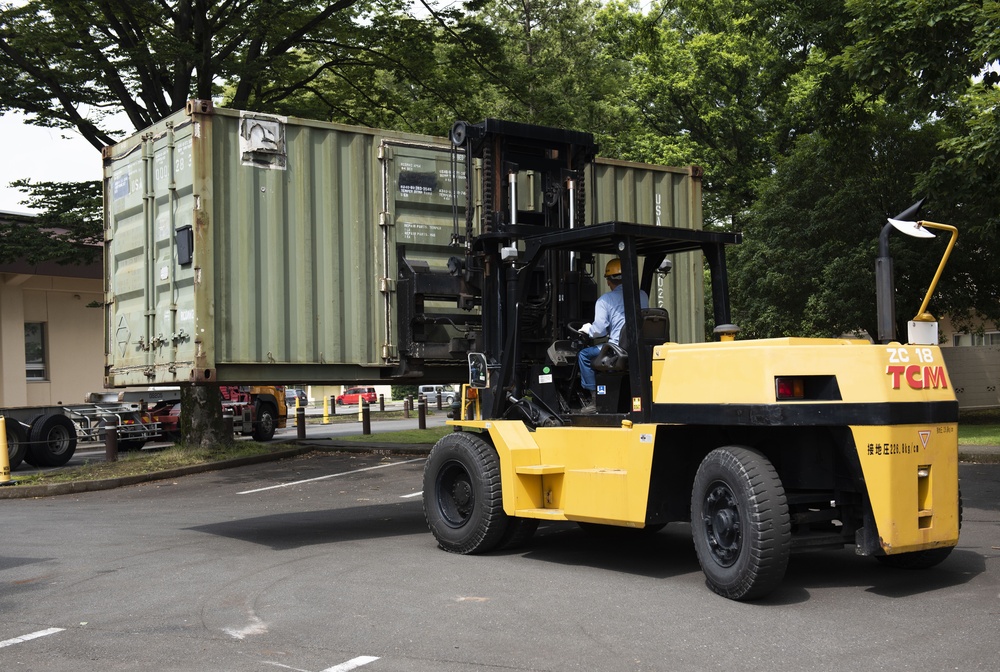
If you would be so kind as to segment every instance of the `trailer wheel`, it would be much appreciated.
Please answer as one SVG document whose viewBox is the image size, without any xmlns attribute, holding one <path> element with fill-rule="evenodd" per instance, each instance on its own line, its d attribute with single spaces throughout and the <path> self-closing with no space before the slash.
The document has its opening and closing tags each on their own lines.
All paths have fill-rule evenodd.
<svg viewBox="0 0 1000 672">
<path fill-rule="evenodd" d="M 29 456 L 35 466 L 59 467 L 65 465 L 74 454 L 77 444 L 77 436 L 76 427 L 70 419 L 60 414 L 53 414 L 40 417 L 33 422 L 30 431 L 30 437 Z"/>
<path fill-rule="evenodd" d="M 14 419 L 8 418 L 6 422 L 6 432 L 9 466 L 12 471 L 18 467 L 23 461 L 28 449 L 26 433 L 21 423 Z"/>
<path fill-rule="evenodd" d="M 255 420 L 253 424 L 252 438 L 256 441 L 270 441 L 274 436 L 277 423 L 277 412 L 275 406 L 268 402 L 257 401 L 255 405 Z"/>
<path fill-rule="evenodd" d="M 692 490 L 691 523 L 695 550 L 709 587 L 722 596 L 737 600 L 757 599 L 772 591 L 782 580 L 786 570 L 791 546 L 790 518 L 784 489 L 774 468 L 765 456 L 749 448 L 731 446 L 714 450 L 705 457 L 698 469 Z"/>
<path fill-rule="evenodd" d="M 435 444 L 425 464 L 423 484 L 424 513 L 427 524 L 441 548 L 449 552 L 464 554 L 484 553 L 497 547 L 507 531 L 509 519 L 503 510 L 499 458 L 493 446 L 474 434 L 462 432 L 446 435 Z"/>
<path fill-rule="evenodd" d="M 892 555 L 875 556 L 877 561 L 888 567 L 907 570 L 922 570 L 931 568 L 943 562 L 951 553 L 954 547 L 944 547 Z M 961 528 L 964 508 L 960 489 L 959 492 L 959 531 Z"/>
</svg>

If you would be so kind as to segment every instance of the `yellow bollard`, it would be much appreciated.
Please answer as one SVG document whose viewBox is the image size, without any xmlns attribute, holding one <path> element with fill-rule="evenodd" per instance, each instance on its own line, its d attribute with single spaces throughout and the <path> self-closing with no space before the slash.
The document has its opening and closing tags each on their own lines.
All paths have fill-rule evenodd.
<svg viewBox="0 0 1000 672">
<path fill-rule="evenodd" d="M 0 416 L 0 486 L 5 485 L 13 484 L 10 474 L 11 473 L 9 459 L 6 429 L 6 421 L 4 416 Z"/>
<path fill-rule="evenodd" d="M 323 424 L 329 424 L 329 397 L 324 394 L 323 415 Z"/>
</svg>

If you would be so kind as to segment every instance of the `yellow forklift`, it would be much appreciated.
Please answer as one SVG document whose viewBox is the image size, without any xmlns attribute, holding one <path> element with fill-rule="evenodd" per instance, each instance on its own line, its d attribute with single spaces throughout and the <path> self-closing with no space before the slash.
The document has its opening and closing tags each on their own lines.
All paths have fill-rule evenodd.
<svg viewBox="0 0 1000 672">
<path fill-rule="evenodd" d="M 481 553 L 526 543 L 541 521 L 566 521 L 655 531 L 672 522 L 690 522 L 694 545 L 709 588 L 728 599 L 749 600 L 767 595 L 782 581 L 791 551 L 847 546 L 893 567 L 927 568 L 944 560 L 958 541 L 961 512 L 958 478 L 957 403 L 937 344 L 878 343 L 844 338 L 735 339 L 728 298 L 725 248 L 741 241 L 741 235 L 612 221 L 584 226 L 584 174 L 597 149 L 590 134 L 488 120 L 478 125 L 456 123 L 450 137 L 468 163 L 467 194 L 479 194 L 480 207 L 468 209 L 461 267 L 466 286 L 478 288 L 482 322 L 479 351 L 468 354 L 469 380 L 454 431 L 434 445 L 425 466 L 423 497 L 426 520 L 441 549 L 459 554 Z M 669 316 L 663 309 L 641 307 L 641 291 L 651 296 L 654 280 L 684 254 L 702 255 L 710 272 L 716 342 L 680 344 L 670 340 Z M 579 324 L 593 314 L 602 259 L 620 259 L 627 321 L 618 346 L 604 345 L 594 363 L 597 380 L 596 414 L 582 413 L 576 352 L 588 344 Z M 517 189 L 528 171 L 546 207 L 524 210 Z"/>
</svg>

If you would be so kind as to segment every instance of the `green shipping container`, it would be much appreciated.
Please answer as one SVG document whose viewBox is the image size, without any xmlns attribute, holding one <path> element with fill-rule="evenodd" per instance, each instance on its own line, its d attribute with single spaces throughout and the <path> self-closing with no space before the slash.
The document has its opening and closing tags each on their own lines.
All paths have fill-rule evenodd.
<svg viewBox="0 0 1000 672">
<path fill-rule="evenodd" d="M 245 383 L 346 383 L 388 381 L 402 375 L 449 382 L 462 379 L 466 352 L 474 340 L 475 314 L 439 297 L 429 297 L 438 313 L 455 317 L 421 327 L 422 344 L 400 347 L 400 334 L 412 326 L 400 323 L 399 265 L 403 259 L 418 270 L 445 272 L 451 259 L 465 251 L 452 243 L 465 229 L 465 165 L 446 139 L 217 108 L 204 101 L 190 101 L 186 109 L 104 151 L 107 387 L 166 385 L 190 382 Z M 587 223 L 615 220 L 701 229 L 701 183 L 698 168 L 670 168 L 599 159 L 587 172 Z M 703 340 L 702 269 L 698 259 L 688 255 L 676 258 L 673 272 L 658 284 L 650 303 L 671 310 L 674 340 L 686 342 Z M 530 209 L 541 193 L 529 174 L 520 177 L 519 208 Z"/>
</svg>

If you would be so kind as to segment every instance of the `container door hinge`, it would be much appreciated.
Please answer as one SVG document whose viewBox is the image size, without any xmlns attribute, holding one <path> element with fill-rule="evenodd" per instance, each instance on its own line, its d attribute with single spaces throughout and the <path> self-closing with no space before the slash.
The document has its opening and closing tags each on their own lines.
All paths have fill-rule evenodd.
<svg viewBox="0 0 1000 672">
<path fill-rule="evenodd" d="M 393 152 L 391 147 L 383 142 L 383 143 L 379 145 L 378 152 L 378 160 L 393 160 Z"/>
<path fill-rule="evenodd" d="M 382 345 L 382 359 L 389 361 L 396 361 L 395 347 L 390 344 L 386 343 Z"/>
<path fill-rule="evenodd" d="M 386 277 L 379 277 L 378 279 L 379 291 L 384 294 L 389 293 L 395 291 L 395 282 L 393 279 Z"/>
<path fill-rule="evenodd" d="M 393 218 L 389 212 L 383 211 L 379 213 L 379 227 L 385 228 L 393 225 L 394 221 Z"/>
</svg>

